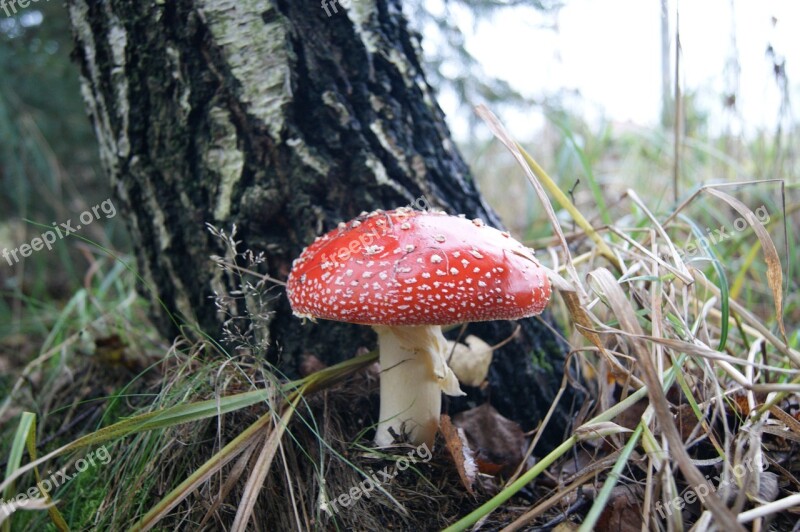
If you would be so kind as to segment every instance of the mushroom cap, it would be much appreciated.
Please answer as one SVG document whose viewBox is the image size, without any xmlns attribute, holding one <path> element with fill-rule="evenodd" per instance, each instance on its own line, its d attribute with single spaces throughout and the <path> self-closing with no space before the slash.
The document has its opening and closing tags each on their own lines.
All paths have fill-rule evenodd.
<svg viewBox="0 0 800 532">
<path fill-rule="evenodd" d="M 294 262 L 287 282 L 287 291 L 294 314 L 299 317 L 317 318 L 369 325 L 443 325 L 465 322 L 523 318 L 541 313 L 549 301 L 551 288 L 545 271 L 533 256 L 533 252 L 506 233 L 485 225 L 481 220 L 471 220 L 438 212 L 423 212 L 405 208 L 367 213 L 314 240 Z"/>
</svg>

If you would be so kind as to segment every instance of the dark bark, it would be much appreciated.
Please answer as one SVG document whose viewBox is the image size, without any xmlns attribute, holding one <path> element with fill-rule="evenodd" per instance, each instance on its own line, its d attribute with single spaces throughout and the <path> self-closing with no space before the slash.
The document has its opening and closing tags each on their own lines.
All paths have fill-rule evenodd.
<svg viewBox="0 0 800 532">
<path fill-rule="evenodd" d="M 231 290 L 231 279 L 208 259 L 223 249 L 203 226 L 207 222 L 226 229 L 236 223 L 243 249 L 267 252 L 264 273 L 285 280 L 293 258 L 317 235 L 366 210 L 406 205 L 422 197 L 430 206 L 500 224 L 495 214 L 483 203 L 464 162 L 451 141 L 444 119 L 420 68 L 418 38 L 410 32 L 397 0 L 355 0 L 347 12 L 339 5 L 329 18 L 317 0 L 249 0 L 105 1 L 68 0 L 77 46 L 74 55 L 82 70 L 87 106 L 100 143 L 102 159 L 124 208 L 156 324 L 165 335 L 173 335 L 177 328 L 162 310 L 159 301 L 187 323 L 197 323 L 208 335 L 218 338 L 221 318 L 209 296 L 215 291 Z M 562 379 L 563 352 L 551 333 L 535 320 L 523 320 L 520 336 L 498 352 L 491 373 L 490 400 L 502 413 L 531 428 L 545 413 Z M 292 316 L 283 293 L 271 301 L 264 331 L 270 338 L 269 359 L 291 376 L 302 353 L 313 353 L 328 364 L 352 356 L 359 347 L 374 347 L 375 339 L 369 328 L 326 322 L 304 325 Z M 514 329 L 509 323 L 472 324 L 469 331 L 492 343 L 503 339 Z M 567 427 L 565 408 L 554 419 L 554 426 Z M 549 368 L 537 368 L 533 360 L 549 360 Z"/>
</svg>

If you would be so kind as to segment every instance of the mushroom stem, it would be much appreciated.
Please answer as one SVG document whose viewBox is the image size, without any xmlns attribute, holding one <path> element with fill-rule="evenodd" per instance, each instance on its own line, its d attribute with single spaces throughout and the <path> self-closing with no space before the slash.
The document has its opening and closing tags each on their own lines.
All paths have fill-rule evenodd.
<svg viewBox="0 0 800 532">
<path fill-rule="evenodd" d="M 425 444 L 432 447 L 439 424 L 442 390 L 449 395 L 464 395 L 455 376 L 446 363 L 447 343 L 439 325 L 427 326 L 374 326 L 379 338 L 381 374 L 380 381 L 380 416 L 375 441 L 379 447 L 391 445 L 394 440 L 390 427 L 398 436 L 406 432 L 409 442 L 416 445 Z"/>
</svg>

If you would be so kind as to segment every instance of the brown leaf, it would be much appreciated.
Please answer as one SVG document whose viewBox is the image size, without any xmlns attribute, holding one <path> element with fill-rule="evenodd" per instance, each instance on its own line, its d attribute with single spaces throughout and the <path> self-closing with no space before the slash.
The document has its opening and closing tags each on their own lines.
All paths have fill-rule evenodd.
<svg viewBox="0 0 800 532">
<path fill-rule="evenodd" d="M 477 472 L 477 468 L 465 436 L 463 430 L 455 427 L 448 415 L 442 414 L 440 422 L 440 431 L 444 438 L 446 447 L 456 467 L 458 473 L 463 484 L 469 493 L 474 496 L 475 494 L 472 488 Z"/>
<path fill-rule="evenodd" d="M 779 407 L 774 404 L 769 410 L 774 416 L 782 421 L 786 426 L 786 428 L 793 432 L 795 437 L 793 439 L 797 440 L 797 437 L 800 437 L 800 422 Z"/>
<path fill-rule="evenodd" d="M 504 417 L 489 404 L 486 403 L 478 407 L 457 414 L 453 420 L 454 424 L 463 430 L 480 464 L 484 463 L 488 470 L 481 469 L 481 472 L 488 472 L 499 464 L 503 473 L 511 473 L 524 458 L 527 445 L 525 435 L 517 423 Z"/>
<path fill-rule="evenodd" d="M 687 441 L 693 433 L 697 437 L 697 435 L 694 431 L 699 423 L 698 419 L 691 405 L 686 403 L 679 405 L 677 410 L 675 422 L 678 428 L 680 434 L 683 441 Z"/>
<path fill-rule="evenodd" d="M 606 350 L 604 344 L 599 335 L 594 329 L 594 325 L 586 311 L 581 304 L 580 299 L 575 292 L 561 292 L 562 297 L 573 320 L 576 325 L 576 329 L 600 351 L 609 364 L 610 376 L 619 382 L 631 382 L 638 388 L 644 385 L 641 380 L 634 376 L 613 356 Z"/>
<path fill-rule="evenodd" d="M 642 528 L 643 522 L 641 505 L 636 494 L 632 492 L 632 486 L 617 486 L 613 488 L 609 502 L 602 512 L 597 522 L 597 530 L 612 530 L 616 532 L 639 532 Z"/>
</svg>

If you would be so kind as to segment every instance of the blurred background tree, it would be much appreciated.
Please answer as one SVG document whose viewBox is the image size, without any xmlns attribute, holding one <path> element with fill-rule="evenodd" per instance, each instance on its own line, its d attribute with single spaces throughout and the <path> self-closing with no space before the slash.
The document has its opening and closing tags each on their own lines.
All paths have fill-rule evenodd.
<svg viewBox="0 0 800 532">
<path fill-rule="evenodd" d="M 100 171 L 96 138 L 87 119 L 76 66 L 70 58 L 73 42 L 66 9 L 61 2 L 39 2 L 13 16 L 0 18 L 0 177 L 0 248 L 15 248 L 42 232 L 42 228 L 26 223 L 25 219 L 48 225 L 55 221 L 65 221 L 111 195 L 110 186 Z M 0 286 L 5 297 L 0 299 L 0 316 L 9 316 L 10 294 L 17 298 L 24 294 L 36 298 L 69 296 L 79 285 L 83 272 L 79 264 L 87 265 L 74 250 L 67 257 L 69 247 L 59 241 L 54 250 L 11 270 L 6 263 L 0 270 Z M 124 233 L 116 223 L 86 227 L 86 236 L 106 244 L 112 236 L 114 243 L 126 248 Z"/>
</svg>

